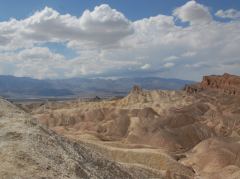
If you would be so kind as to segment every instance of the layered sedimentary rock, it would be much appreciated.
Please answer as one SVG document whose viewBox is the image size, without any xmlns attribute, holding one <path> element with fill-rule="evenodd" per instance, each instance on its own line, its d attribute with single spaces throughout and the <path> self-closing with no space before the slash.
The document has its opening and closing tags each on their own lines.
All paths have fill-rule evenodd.
<svg viewBox="0 0 240 179">
<path fill-rule="evenodd" d="M 186 91 L 191 93 L 196 92 L 198 92 L 204 90 L 217 90 L 224 93 L 234 95 L 240 95 L 240 77 L 235 75 L 231 75 L 226 73 L 222 75 L 218 75 L 204 76 L 202 82 L 196 84 L 188 85 L 185 88 Z"/>
</svg>

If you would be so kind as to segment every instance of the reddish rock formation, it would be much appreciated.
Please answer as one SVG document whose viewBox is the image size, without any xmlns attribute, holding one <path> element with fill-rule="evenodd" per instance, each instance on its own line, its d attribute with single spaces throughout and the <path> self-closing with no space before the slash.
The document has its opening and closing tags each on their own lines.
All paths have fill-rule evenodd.
<svg viewBox="0 0 240 179">
<path fill-rule="evenodd" d="M 240 95 L 240 76 L 232 75 L 226 73 L 222 75 L 216 75 L 204 76 L 202 82 L 196 84 L 190 85 L 186 85 L 185 90 L 190 93 L 193 93 L 198 92 L 204 90 L 217 90 L 223 92 L 227 94 L 234 95 Z"/>
</svg>

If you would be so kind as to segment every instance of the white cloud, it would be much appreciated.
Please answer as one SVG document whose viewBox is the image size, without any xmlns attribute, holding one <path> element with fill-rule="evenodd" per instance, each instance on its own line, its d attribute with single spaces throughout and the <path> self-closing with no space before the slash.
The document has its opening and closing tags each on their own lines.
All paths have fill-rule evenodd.
<svg viewBox="0 0 240 179">
<path fill-rule="evenodd" d="M 189 22 L 192 24 L 200 24 L 204 23 L 209 22 L 212 20 L 212 17 L 210 13 L 208 8 L 202 5 L 197 3 L 196 1 L 192 0 L 191 0 L 184 5 L 176 9 L 175 9 L 173 14 L 177 17 L 184 22 Z"/>
<path fill-rule="evenodd" d="M 207 64 L 200 62 L 192 64 L 186 64 L 185 67 L 190 68 L 200 68 L 208 66 L 207 65 Z"/>
<path fill-rule="evenodd" d="M 40 79 L 45 78 L 56 78 L 60 76 L 61 76 L 62 70 L 66 70 L 66 66 L 65 66 L 67 63 L 65 57 L 59 54 L 54 53 L 49 50 L 48 48 L 44 47 L 34 47 L 29 49 L 25 49 L 21 51 L 17 54 L 10 54 L 6 60 L 10 59 L 15 58 L 15 66 L 14 75 L 19 76 L 27 76 L 36 78 Z"/>
<path fill-rule="evenodd" d="M 64 56 L 60 55 L 61 54 L 56 54 L 52 52 L 47 48 L 43 47 L 33 47 L 35 48 L 25 49 L 19 52 L 17 56 L 19 60 L 24 60 L 28 59 L 35 60 L 42 60 L 42 61 L 46 60 L 48 62 L 50 60 L 59 59 L 64 60 Z"/>
<path fill-rule="evenodd" d="M 91 34 L 102 35 L 107 34 L 108 36 L 105 37 L 109 37 L 110 34 L 114 38 L 124 36 L 131 34 L 133 29 L 132 29 L 130 25 L 130 21 L 121 13 L 114 9 L 113 9 L 106 4 L 103 4 L 103 5 L 95 7 L 94 11 L 92 11 L 92 12 L 88 10 L 84 11 L 84 12 L 80 19 L 80 25 L 84 31 L 85 31 Z"/>
<path fill-rule="evenodd" d="M 111 9 L 108 5 L 104 4 L 103 5 L 97 6 L 92 12 L 88 10 L 84 11 L 83 15 L 80 17 L 71 16 L 70 14 L 62 15 L 56 11 L 51 8 L 47 7 L 42 10 L 43 11 L 38 11 L 28 18 L 21 20 L 16 20 L 14 19 L 10 21 L 0 23 L 1 41 L 0 45 L 5 46 L 1 49 L 17 48 L 28 47 L 36 43 L 53 41 L 51 42 L 63 42 L 80 41 L 97 45 L 104 46 L 112 44 L 117 42 L 123 38 L 133 33 L 133 29 L 131 26 L 131 22 L 121 13 L 114 9 Z"/>
<path fill-rule="evenodd" d="M 214 14 L 217 16 L 223 18 L 236 19 L 240 19 L 240 11 L 239 11 L 235 9 L 229 9 L 225 10 L 219 10 Z"/>
<path fill-rule="evenodd" d="M 142 70 L 146 70 L 151 68 L 151 65 L 150 64 L 146 64 L 142 66 L 141 67 Z"/>
<path fill-rule="evenodd" d="M 169 62 L 170 61 L 174 61 L 178 59 L 179 59 L 179 57 L 172 55 L 174 56 L 170 56 L 163 59 L 163 61 Z"/>
<path fill-rule="evenodd" d="M 229 65 L 229 62 L 240 63 L 239 55 L 240 37 L 239 31 L 240 27 L 240 21 L 234 20 L 235 21 L 220 22 L 213 19 L 208 8 L 194 1 L 190 1 L 173 11 L 173 15 L 159 15 L 131 22 L 120 12 L 111 8 L 107 5 L 102 5 L 95 7 L 92 11 L 88 10 L 84 11 L 83 16 L 77 17 L 67 14 L 63 15 L 56 11 L 50 8 L 46 8 L 25 19 L 19 20 L 13 19 L 0 23 L 0 73 L 22 76 L 29 76 L 37 78 L 61 78 L 79 76 L 119 75 L 120 76 L 144 74 L 144 76 L 148 75 L 196 80 L 200 79 L 202 74 L 232 72 L 240 75 L 239 65 Z M 62 54 L 57 53 L 49 47 L 46 42 L 54 42 L 64 44 L 76 53 L 75 57 L 70 59 Z M 174 21 L 174 17 L 190 23 L 184 26 Z"/>
<path fill-rule="evenodd" d="M 169 62 L 167 64 L 166 62 L 163 66 L 166 68 L 170 68 L 176 65 L 174 64 L 176 63 Z"/>
</svg>

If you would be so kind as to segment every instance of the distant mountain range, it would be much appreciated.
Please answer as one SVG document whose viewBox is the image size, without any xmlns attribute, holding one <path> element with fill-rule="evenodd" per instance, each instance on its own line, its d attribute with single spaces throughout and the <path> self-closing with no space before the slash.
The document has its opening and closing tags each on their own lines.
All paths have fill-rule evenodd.
<svg viewBox="0 0 240 179">
<path fill-rule="evenodd" d="M 98 95 L 99 96 L 121 96 L 126 94 L 129 92 L 133 85 L 138 85 L 145 89 L 153 89 L 174 90 L 178 90 L 183 88 L 187 84 L 195 83 L 191 81 L 176 79 L 167 79 L 155 77 L 137 78 L 129 78 L 111 79 L 107 79 L 93 78 L 95 79 L 79 78 L 62 79 L 52 80 L 42 80 L 34 79 L 26 77 L 2 76 L 0 74 L 0 96 L 12 99 L 22 98 L 32 98 L 65 97 L 75 97 L 73 96 L 89 97 Z"/>
</svg>

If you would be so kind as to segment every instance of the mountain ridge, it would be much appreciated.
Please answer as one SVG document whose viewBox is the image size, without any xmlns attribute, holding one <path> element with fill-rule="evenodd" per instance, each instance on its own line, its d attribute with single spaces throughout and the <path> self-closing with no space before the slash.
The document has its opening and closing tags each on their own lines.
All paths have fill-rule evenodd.
<svg viewBox="0 0 240 179">
<path fill-rule="evenodd" d="M 97 95 L 100 96 L 123 96 L 127 94 L 130 90 L 133 85 L 137 85 L 141 86 L 146 89 L 179 90 L 183 88 L 185 84 L 190 84 L 194 82 L 192 81 L 176 79 L 168 79 L 156 77 L 150 77 L 142 78 L 144 77 L 134 78 L 105 79 L 99 78 L 80 78 L 58 79 L 46 79 L 42 80 L 25 77 L 16 77 L 12 76 L 0 75 L 0 95 L 10 99 L 13 98 L 31 98 L 38 97 L 36 98 L 49 97 L 60 97 L 93 96 Z"/>
</svg>

